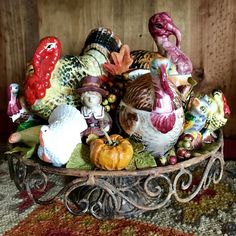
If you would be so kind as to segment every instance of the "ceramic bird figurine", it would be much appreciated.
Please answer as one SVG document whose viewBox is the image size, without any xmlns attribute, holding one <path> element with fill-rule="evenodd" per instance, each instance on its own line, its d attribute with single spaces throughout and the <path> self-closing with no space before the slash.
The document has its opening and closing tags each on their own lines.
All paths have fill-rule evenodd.
<svg viewBox="0 0 236 236">
<path fill-rule="evenodd" d="M 29 110 L 27 107 L 23 97 L 21 96 L 20 95 L 20 88 L 19 84 L 15 83 L 11 83 L 13 84 L 10 84 L 7 90 L 8 98 L 8 104 L 7 111 L 7 115 L 11 118 L 12 122 L 19 123 L 33 119 L 33 117 L 29 111 Z"/>
<path fill-rule="evenodd" d="M 39 139 L 40 145 L 38 149 L 38 154 L 39 158 L 46 162 L 51 163 L 55 166 L 59 167 L 67 163 L 71 155 L 77 144 L 81 143 L 81 133 L 87 128 L 87 124 L 85 119 L 83 115 L 73 106 L 64 104 L 65 105 L 60 105 L 54 109 L 50 116 L 48 121 L 50 125 L 43 125 L 40 130 Z"/>
<path fill-rule="evenodd" d="M 155 58 L 159 58 L 166 57 L 171 60 L 171 65 L 169 69 L 169 74 L 168 79 L 170 79 L 182 93 L 182 100 L 185 101 L 188 97 L 193 88 L 198 82 L 192 78 L 192 64 L 190 59 L 182 52 L 180 48 L 181 40 L 181 34 L 179 30 L 175 24 L 170 16 L 165 12 L 155 13 L 151 18 L 150 16 L 148 27 L 149 27 L 149 31 L 155 42 L 158 49 L 157 53 L 143 50 L 137 50 L 131 51 L 131 55 L 134 61 L 130 68 L 139 69 L 150 69 L 150 61 Z M 169 39 L 171 35 L 175 36 L 176 40 L 176 45 L 172 43 Z"/>
<path fill-rule="evenodd" d="M 24 93 L 25 98 L 31 109 L 39 116 L 47 120 L 53 109 L 54 110 L 59 104 L 67 104 L 72 105 L 78 108 L 80 104 L 79 103 L 78 95 L 76 91 L 80 86 L 80 80 L 87 75 L 100 76 L 107 73 L 102 69 L 102 64 L 109 61 L 110 52 L 114 51 L 118 52 L 121 46 L 121 43 L 118 37 L 111 31 L 105 28 L 98 28 L 91 31 L 86 40 L 81 55 L 79 56 L 65 56 L 61 57 L 61 42 L 55 37 L 46 37 L 41 40 L 34 54 L 32 63 L 33 67 L 33 72 L 29 73 L 25 82 Z"/>
<path fill-rule="evenodd" d="M 168 80 L 168 69 L 170 65 L 170 61 L 166 58 L 162 60 L 154 59 L 151 63 L 151 72 L 136 79 L 127 86 L 125 94 L 120 104 L 119 111 L 119 122 L 124 131 L 131 136 L 132 136 L 139 140 L 143 141 L 146 147 L 146 150 L 156 156 L 161 156 L 175 145 L 181 132 L 182 132 L 184 120 L 184 113 L 180 95 L 175 85 Z"/>
<path fill-rule="evenodd" d="M 171 17 L 165 12 L 161 12 L 161 13 L 154 14 L 149 20 L 149 31 L 151 34 L 158 48 L 158 51 L 162 56 L 167 57 L 176 65 L 177 72 L 180 74 L 191 74 L 192 72 L 192 64 L 190 59 L 180 50 L 181 34 L 179 30 L 175 24 L 174 23 Z M 175 45 L 167 38 L 171 35 L 174 35 L 176 39 L 176 45 Z"/>
</svg>

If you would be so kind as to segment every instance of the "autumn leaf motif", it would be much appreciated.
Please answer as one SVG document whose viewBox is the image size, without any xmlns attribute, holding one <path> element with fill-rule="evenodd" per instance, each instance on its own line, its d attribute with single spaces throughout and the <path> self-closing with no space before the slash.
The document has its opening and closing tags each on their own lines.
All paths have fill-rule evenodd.
<svg viewBox="0 0 236 236">
<path fill-rule="evenodd" d="M 129 70 L 130 65 L 133 63 L 133 60 L 130 54 L 130 49 L 128 45 L 122 45 L 120 52 L 112 52 L 111 55 L 112 60 L 114 64 L 110 63 L 105 63 L 103 64 L 103 68 L 112 75 L 121 75 L 128 70 Z"/>
</svg>

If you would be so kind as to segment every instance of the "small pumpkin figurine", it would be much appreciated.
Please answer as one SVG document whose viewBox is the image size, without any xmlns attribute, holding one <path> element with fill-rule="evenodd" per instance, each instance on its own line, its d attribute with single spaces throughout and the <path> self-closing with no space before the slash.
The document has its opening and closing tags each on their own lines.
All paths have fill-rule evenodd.
<svg viewBox="0 0 236 236">
<path fill-rule="evenodd" d="M 121 170 L 128 166 L 129 163 L 132 158 L 133 154 L 133 149 L 132 145 L 128 140 L 117 134 L 113 134 L 109 137 L 105 132 L 105 137 L 103 138 L 99 138 L 92 141 L 90 145 L 90 158 L 92 163 L 96 166 L 102 169 L 109 170 Z"/>
</svg>

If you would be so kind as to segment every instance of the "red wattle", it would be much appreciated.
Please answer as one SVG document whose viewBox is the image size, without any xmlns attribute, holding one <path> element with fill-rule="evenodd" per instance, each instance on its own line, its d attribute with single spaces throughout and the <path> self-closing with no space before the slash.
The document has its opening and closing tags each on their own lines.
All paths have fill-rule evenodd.
<svg viewBox="0 0 236 236">
<path fill-rule="evenodd" d="M 226 116 L 230 116 L 231 112 L 230 108 L 227 103 L 226 97 L 222 94 L 224 107 L 223 110 L 224 108 L 224 112 Z"/>
<path fill-rule="evenodd" d="M 29 75 L 26 80 L 25 87 L 24 91 L 26 100 L 29 105 L 33 105 L 36 101 L 38 99 L 42 99 L 46 94 L 46 89 L 51 87 L 49 86 L 51 86 L 50 82 L 51 74 L 54 69 L 56 64 L 60 57 L 61 47 L 60 41 L 56 38 L 54 37 L 46 37 L 40 41 L 39 45 L 36 50 L 34 54 L 33 61 L 34 72 L 33 75 Z M 55 45 L 54 46 L 50 48 L 46 46 L 51 44 Z"/>
<path fill-rule="evenodd" d="M 169 114 L 160 114 L 153 112 L 151 112 L 151 121 L 153 125 L 156 129 L 162 133 L 166 133 L 172 130 L 174 126 L 176 120 L 176 116 L 173 112 Z"/>
</svg>

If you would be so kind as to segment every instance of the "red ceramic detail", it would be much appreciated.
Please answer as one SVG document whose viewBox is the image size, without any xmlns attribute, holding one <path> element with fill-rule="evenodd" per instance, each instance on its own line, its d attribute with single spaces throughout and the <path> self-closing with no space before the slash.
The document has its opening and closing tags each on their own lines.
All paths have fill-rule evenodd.
<svg viewBox="0 0 236 236">
<path fill-rule="evenodd" d="M 56 64 L 60 57 L 61 50 L 61 46 L 60 42 L 57 38 L 53 37 L 46 37 L 41 40 L 34 54 L 32 63 L 34 68 L 34 72 L 33 74 L 28 76 L 25 85 L 25 90 L 24 88 L 26 101 L 31 105 L 33 105 L 37 99 L 39 99 L 43 98 L 46 94 L 46 89 L 50 88 L 51 87 L 50 80 L 51 74 Z"/>
</svg>

